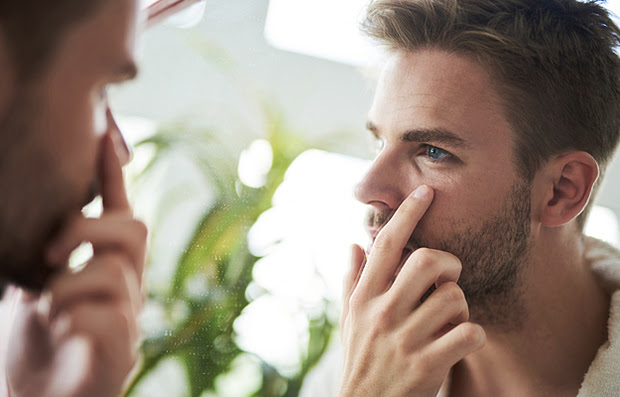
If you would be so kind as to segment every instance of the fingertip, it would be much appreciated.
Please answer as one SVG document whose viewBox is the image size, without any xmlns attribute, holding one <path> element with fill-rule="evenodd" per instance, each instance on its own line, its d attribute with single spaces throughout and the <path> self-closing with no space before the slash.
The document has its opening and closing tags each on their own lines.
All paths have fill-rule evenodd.
<svg viewBox="0 0 620 397">
<path fill-rule="evenodd" d="M 103 171 L 107 174 L 112 172 L 116 172 L 117 168 L 122 168 L 122 163 L 115 146 L 116 146 L 110 134 L 107 134 L 103 137 L 104 141 L 104 164 Z"/>
<path fill-rule="evenodd" d="M 129 203 L 126 194 L 121 160 L 117 151 L 116 146 L 110 134 L 106 134 L 103 138 L 103 152 L 101 170 L 102 190 L 101 194 L 103 202 L 104 211 L 112 209 L 125 211 L 130 209 Z"/>
<path fill-rule="evenodd" d="M 361 255 L 365 255 L 365 250 L 359 245 L 354 243 L 354 244 L 351 245 L 351 256 L 353 257 Z"/>
<path fill-rule="evenodd" d="M 419 187 L 415 189 L 412 193 L 412 197 L 413 197 L 420 200 L 431 200 L 434 194 L 434 190 L 430 187 L 427 185 L 420 185 Z"/>
</svg>

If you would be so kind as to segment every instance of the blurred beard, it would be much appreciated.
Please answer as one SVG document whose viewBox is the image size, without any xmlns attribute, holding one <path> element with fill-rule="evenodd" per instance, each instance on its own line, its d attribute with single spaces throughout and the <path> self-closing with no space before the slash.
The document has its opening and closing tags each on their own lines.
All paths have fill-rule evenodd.
<svg viewBox="0 0 620 397">
<path fill-rule="evenodd" d="M 45 252 L 48 244 L 54 238 L 64 225 L 69 215 L 77 212 L 99 192 L 95 177 L 86 197 L 78 198 L 76 194 L 78 190 L 59 170 L 49 151 L 42 142 L 41 135 L 53 131 L 37 131 L 36 117 L 46 112 L 35 95 L 24 90 L 14 100 L 5 118 L 0 121 L 0 209 L 0 283 L 9 283 L 39 293 L 54 275 L 65 268 L 59 264 L 48 264 L 45 258 Z"/>
<path fill-rule="evenodd" d="M 450 230 L 447 235 L 437 239 L 427 239 L 416 230 L 408 241 L 407 248 L 413 250 L 424 247 L 448 252 L 458 257 L 462 264 L 462 271 L 458 283 L 462 289 L 469 305 L 471 321 L 505 330 L 516 330 L 523 322 L 525 312 L 522 300 L 522 274 L 528 262 L 530 250 L 530 242 L 531 186 L 523 180 L 514 185 L 497 212 L 491 216 L 476 223 L 468 224 L 463 219 L 439 219 L 434 222 L 442 222 L 434 230 Z M 375 214 L 370 217 L 370 222 L 375 226 L 384 225 L 393 214 Z M 434 228 L 432 223 L 427 227 Z"/>
</svg>

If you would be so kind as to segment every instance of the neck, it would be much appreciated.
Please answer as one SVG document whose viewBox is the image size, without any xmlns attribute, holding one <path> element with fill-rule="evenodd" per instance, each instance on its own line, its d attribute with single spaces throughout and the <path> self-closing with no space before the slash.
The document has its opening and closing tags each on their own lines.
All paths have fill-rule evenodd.
<svg viewBox="0 0 620 397">
<path fill-rule="evenodd" d="M 600 347 L 607 339 L 607 323 L 609 311 L 609 298 L 599 285 L 584 258 L 584 245 L 580 234 L 574 229 L 568 227 L 535 231 L 530 261 L 523 269 L 519 307 L 521 323 L 519 327 L 509 329 L 482 324 L 487 334 L 487 344 L 482 350 L 467 357 L 453 368 L 452 390 L 456 390 L 459 396 L 492 396 L 515 395 L 541 396 L 550 395 L 576 395 L 584 375 Z"/>
</svg>

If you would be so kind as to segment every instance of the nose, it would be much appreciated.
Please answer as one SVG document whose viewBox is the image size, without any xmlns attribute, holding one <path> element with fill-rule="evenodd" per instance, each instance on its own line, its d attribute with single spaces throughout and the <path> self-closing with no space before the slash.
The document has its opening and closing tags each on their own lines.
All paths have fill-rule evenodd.
<svg viewBox="0 0 620 397">
<path fill-rule="evenodd" d="M 115 148 L 121 164 L 123 166 L 129 162 L 131 158 L 131 152 L 117 123 L 109 107 L 107 110 L 107 119 L 108 131 L 114 143 Z"/>
<path fill-rule="evenodd" d="M 397 153 L 389 153 L 385 148 L 377 157 L 362 180 L 356 186 L 354 191 L 356 199 L 361 202 L 372 206 L 380 210 L 393 210 L 397 208 L 411 190 L 415 188 L 413 179 L 415 170 L 407 170 L 408 161 L 399 157 Z"/>
</svg>

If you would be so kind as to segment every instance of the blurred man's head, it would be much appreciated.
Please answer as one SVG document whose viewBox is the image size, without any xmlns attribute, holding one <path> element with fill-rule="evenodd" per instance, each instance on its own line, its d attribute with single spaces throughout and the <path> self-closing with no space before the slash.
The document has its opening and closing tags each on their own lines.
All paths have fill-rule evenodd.
<svg viewBox="0 0 620 397">
<path fill-rule="evenodd" d="M 31 288 L 40 289 L 54 269 L 43 260 L 46 246 L 67 218 L 76 213 L 98 193 L 99 153 L 103 135 L 110 134 L 122 153 L 126 147 L 109 108 L 106 93 L 107 86 L 132 78 L 136 72 L 134 53 L 138 8 L 136 0 L 64 0 L 53 1 L 26 0 L 5 2 L 0 7 L 0 129 L 0 249 L 0 278 Z M 126 151 L 120 155 L 124 163 L 129 159 Z"/>
<path fill-rule="evenodd" d="M 604 169 L 617 147 L 620 127 L 620 64 L 613 48 L 618 44 L 618 30 L 600 5 L 569 0 L 530 1 L 522 0 L 379 0 L 371 3 L 364 26 L 366 32 L 388 48 L 388 55 L 369 116 L 369 128 L 377 138 L 381 148 L 369 172 L 357 189 L 358 199 L 372 206 L 368 228 L 373 236 L 408 193 L 423 183 L 435 189 L 435 200 L 410 240 L 410 249 L 424 246 L 448 251 L 460 258 L 464 265 L 460 283 L 476 315 L 488 315 L 479 322 L 501 322 L 501 311 L 475 310 L 490 304 L 518 302 L 519 276 L 527 264 L 531 247 L 539 232 L 538 226 L 570 226 L 578 236 L 585 220 L 587 203 L 600 168 Z"/>
</svg>

